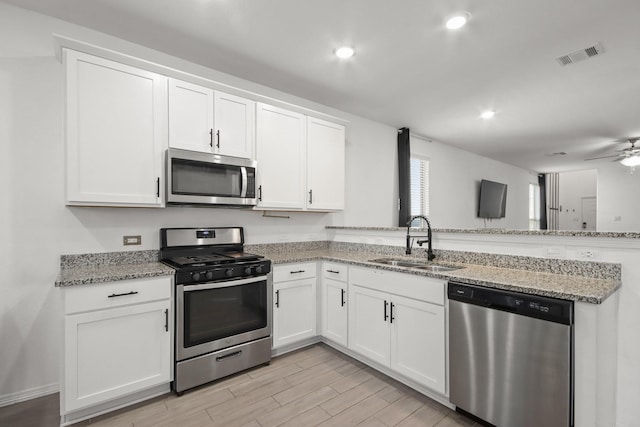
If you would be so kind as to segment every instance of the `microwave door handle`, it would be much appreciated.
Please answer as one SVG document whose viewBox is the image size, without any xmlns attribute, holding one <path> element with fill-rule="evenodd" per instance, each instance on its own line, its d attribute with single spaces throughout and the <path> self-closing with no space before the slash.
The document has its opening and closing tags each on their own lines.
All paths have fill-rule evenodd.
<svg viewBox="0 0 640 427">
<path fill-rule="evenodd" d="M 240 196 L 244 198 L 246 195 L 248 187 L 247 173 L 246 166 L 245 168 L 244 166 L 240 168 L 241 171 L 242 187 Z"/>
</svg>

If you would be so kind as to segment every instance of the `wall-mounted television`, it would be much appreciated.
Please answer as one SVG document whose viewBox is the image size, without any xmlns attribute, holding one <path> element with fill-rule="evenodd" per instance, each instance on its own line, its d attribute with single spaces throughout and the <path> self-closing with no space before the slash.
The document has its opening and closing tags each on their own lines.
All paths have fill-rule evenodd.
<svg viewBox="0 0 640 427">
<path fill-rule="evenodd" d="M 483 218 L 505 218 L 507 187 L 508 185 L 483 179 L 480 184 L 479 198 L 478 213 L 478 217 Z"/>
</svg>

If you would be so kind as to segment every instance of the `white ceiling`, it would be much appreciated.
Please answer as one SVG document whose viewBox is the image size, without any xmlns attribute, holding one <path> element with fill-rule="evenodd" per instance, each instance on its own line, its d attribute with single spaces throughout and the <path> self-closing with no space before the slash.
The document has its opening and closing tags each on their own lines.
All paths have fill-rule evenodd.
<svg viewBox="0 0 640 427">
<path fill-rule="evenodd" d="M 94 29 L 243 78 L 396 127 L 410 127 L 412 132 L 514 165 L 541 172 L 592 168 L 611 159 L 585 162 L 584 158 L 606 155 L 628 146 L 619 140 L 640 135 L 640 0 L 631 0 L 281 0 L 8 0 L 7 2 Z M 601 42 L 604 54 L 562 68 L 554 58 L 591 45 Z M 444 17 L 461 9 L 473 15 L 467 26 L 456 32 L 444 30 Z M 344 43 L 355 47 L 356 55 L 348 61 L 338 60 L 331 51 Z M 497 116 L 489 122 L 478 118 L 481 111 L 494 108 Z M 563 150 L 567 156 L 550 156 Z"/>
</svg>

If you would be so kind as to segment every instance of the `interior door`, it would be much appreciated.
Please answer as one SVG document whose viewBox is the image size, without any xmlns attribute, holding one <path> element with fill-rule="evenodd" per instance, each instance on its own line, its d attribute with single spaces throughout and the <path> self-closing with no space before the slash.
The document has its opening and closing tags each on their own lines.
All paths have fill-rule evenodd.
<svg viewBox="0 0 640 427">
<path fill-rule="evenodd" d="M 597 215 L 597 197 L 583 197 L 581 200 L 582 229 L 596 231 Z"/>
</svg>

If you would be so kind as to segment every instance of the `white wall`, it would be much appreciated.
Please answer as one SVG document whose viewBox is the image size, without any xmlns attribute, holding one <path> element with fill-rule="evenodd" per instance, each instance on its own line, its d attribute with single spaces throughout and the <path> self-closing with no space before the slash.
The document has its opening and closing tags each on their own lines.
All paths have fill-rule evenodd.
<svg viewBox="0 0 640 427">
<path fill-rule="evenodd" d="M 640 190 L 640 167 L 633 169 L 621 165 L 617 162 L 610 162 L 598 167 L 597 198 L 597 211 L 598 215 L 597 222 L 597 231 L 640 231 L 640 199 L 637 195 Z"/>
<path fill-rule="evenodd" d="M 528 192 L 529 182 L 537 182 L 537 175 L 528 171 L 443 144 L 435 141 L 431 142 L 415 136 L 411 138 L 411 152 L 430 159 L 430 184 L 429 217 L 433 228 L 457 228 L 461 229 L 492 228 L 523 230 L 528 229 Z M 507 200 L 505 218 L 486 220 L 477 217 L 479 186 L 482 179 L 490 180 L 507 184 Z"/>
<path fill-rule="evenodd" d="M 559 174 L 559 204 L 563 209 L 559 213 L 559 230 L 582 230 L 582 199 L 586 197 L 597 197 L 597 187 L 598 175 L 596 170 L 584 170 L 582 171 L 564 172 Z"/>
</svg>

